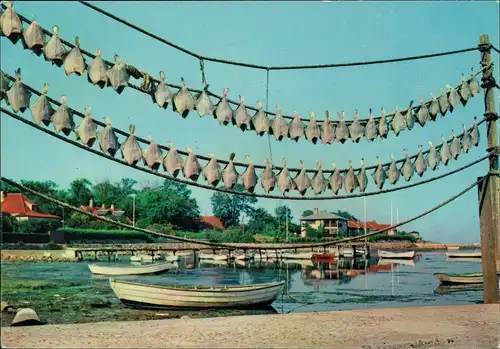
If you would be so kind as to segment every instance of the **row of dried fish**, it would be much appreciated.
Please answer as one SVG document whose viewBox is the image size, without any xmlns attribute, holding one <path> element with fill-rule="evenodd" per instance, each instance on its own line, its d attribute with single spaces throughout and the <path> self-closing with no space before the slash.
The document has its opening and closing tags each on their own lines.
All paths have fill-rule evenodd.
<svg viewBox="0 0 500 349">
<path fill-rule="evenodd" d="M 190 111 L 197 110 L 200 116 L 211 115 L 222 125 L 232 124 L 243 130 L 254 130 L 259 136 L 269 132 L 278 140 L 289 138 L 296 141 L 304 137 L 312 143 L 330 144 L 336 142 L 344 143 L 349 139 L 357 143 L 363 137 L 370 141 L 378 137 L 386 138 L 391 129 L 397 137 L 401 131 L 413 129 L 415 122 L 423 126 L 429 120 L 434 121 L 439 114 L 443 116 L 448 112 L 452 112 L 458 104 L 466 104 L 467 100 L 480 92 L 480 88 L 474 72 L 467 79 L 462 74 L 462 82 L 455 88 L 447 85 L 448 91 L 441 90 L 441 95 L 437 98 L 430 94 L 431 100 L 424 102 L 421 97 L 419 106 L 413 107 L 411 102 L 406 111 L 401 111 L 396 107 L 393 114 L 386 114 L 383 107 L 380 117 L 374 117 L 370 111 L 367 119 L 360 119 L 357 110 L 354 110 L 352 122 L 345 120 L 345 112 L 338 112 L 338 122 L 330 121 L 328 111 L 325 112 L 325 120 L 316 120 L 314 112 L 309 112 L 310 120 L 305 120 L 294 110 L 290 122 L 286 121 L 288 117 L 281 114 L 281 108 L 278 104 L 275 115 L 272 121 L 263 109 L 262 101 L 258 101 L 257 112 L 253 115 L 249 115 L 242 95 L 236 111 L 232 109 L 227 95 L 229 90 L 225 89 L 218 103 L 214 104 L 210 98 L 212 94 L 206 88 L 194 97 L 182 80 L 178 91 L 174 93 L 165 80 L 165 74 L 161 71 L 159 81 L 155 84 L 150 76 L 125 63 L 115 54 L 115 64 L 108 69 L 99 49 L 91 64 L 87 66 L 79 46 L 79 38 L 75 38 L 75 46 L 68 52 L 58 35 L 58 26 L 53 26 L 53 34 L 47 44 L 42 29 L 36 22 L 32 22 L 23 34 L 22 23 L 10 4 L 2 15 L 1 28 L 3 33 L 15 42 L 22 36 L 24 46 L 39 55 L 44 54 L 45 59 L 59 66 L 63 65 L 67 75 L 74 73 L 81 76 L 86 69 L 89 82 L 100 87 L 111 86 L 120 94 L 128 85 L 130 77 L 144 78 L 143 86 L 151 95 L 154 102 L 166 109 L 170 103 L 173 110 L 186 117 Z"/>
</svg>

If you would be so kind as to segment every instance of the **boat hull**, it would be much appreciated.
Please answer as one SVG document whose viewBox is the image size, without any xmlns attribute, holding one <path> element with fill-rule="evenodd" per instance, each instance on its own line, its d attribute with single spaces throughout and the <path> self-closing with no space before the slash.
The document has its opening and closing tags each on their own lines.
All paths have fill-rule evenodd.
<svg viewBox="0 0 500 349">
<path fill-rule="evenodd" d="M 379 259 L 378 264 L 379 265 L 393 265 L 391 264 L 405 265 L 413 267 L 415 266 L 415 262 L 411 259 L 397 259 L 393 258 L 385 259 L 381 258 L 383 259 Z"/>
<path fill-rule="evenodd" d="M 483 280 L 482 273 L 460 274 L 456 275 L 440 273 L 435 273 L 434 275 L 443 285 L 464 284 L 482 284 Z"/>
<path fill-rule="evenodd" d="M 207 254 L 200 254 L 199 257 L 199 259 L 204 259 L 221 260 L 228 260 L 228 256 L 227 255 L 223 255 Z"/>
<path fill-rule="evenodd" d="M 172 263 L 160 263 L 156 264 L 145 265 L 135 266 L 109 266 L 94 264 L 89 264 L 88 267 L 92 274 L 101 275 L 116 276 L 131 275 L 135 275 L 154 274 L 168 271 L 173 266 Z"/>
<path fill-rule="evenodd" d="M 282 258 L 287 259 L 311 259 L 314 253 L 313 252 L 297 253 L 288 253 L 284 252 L 286 253 L 282 253 Z"/>
<path fill-rule="evenodd" d="M 415 255 L 415 251 L 402 252 L 396 253 L 395 252 L 385 251 L 379 250 L 378 253 L 379 258 L 392 259 L 413 259 Z"/>
<path fill-rule="evenodd" d="M 480 251 L 478 252 L 445 252 L 446 256 L 449 258 L 480 258 L 482 257 L 482 253 Z"/>
</svg>

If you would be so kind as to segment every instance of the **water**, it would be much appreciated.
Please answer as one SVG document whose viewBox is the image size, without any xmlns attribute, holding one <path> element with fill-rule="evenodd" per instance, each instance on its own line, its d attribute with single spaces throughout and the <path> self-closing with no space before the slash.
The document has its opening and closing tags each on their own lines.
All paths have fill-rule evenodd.
<svg viewBox="0 0 500 349">
<path fill-rule="evenodd" d="M 433 273 L 457 273 L 480 272 L 482 264 L 475 262 L 448 262 L 443 254 L 424 254 L 414 261 L 414 265 L 406 265 L 411 263 L 379 265 L 378 260 L 343 259 L 334 264 L 314 264 L 310 261 L 267 263 L 249 263 L 242 265 L 232 262 L 230 266 L 199 263 L 194 267 L 192 256 L 180 260 L 178 269 L 157 275 L 132 276 L 118 277 L 125 280 L 155 284 L 184 284 L 229 285 L 273 282 L 281 280 L 286 280 L 283 292 L 272 305 L 276 313 L 304 312 L 395 307 L 425 306 L 482 303 L 482 289 L 468 289 L 442 294 L 435 292 L 439 284 Z M 2 299 L 18 307 L 31 306 L 49 323 L 68 323 L 94 321 L 147 319 L 163 317 L 177 317 L 187 314 L 192 317 L 226 315 L 259 314 L 263 311 L 212 311 L 194 312 L 158 311 L 129 309 L 122 306 L 110 288 L 107 277 L 91 275 L 86 263 L 5 263 L 1 263 L 2 285 Z M 2 314 L 2 326 L 7 325 L 11 319 Z M 125 260 L 116 264 L 131 265 Z"/>
</svg>

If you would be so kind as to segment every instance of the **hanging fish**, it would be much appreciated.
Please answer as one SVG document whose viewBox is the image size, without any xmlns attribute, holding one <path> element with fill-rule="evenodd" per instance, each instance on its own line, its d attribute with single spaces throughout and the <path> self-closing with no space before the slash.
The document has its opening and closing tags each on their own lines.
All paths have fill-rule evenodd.
<svg viewBox="0 0 500 349">
<path fill-rule="evenodd" d="M 45 44 L 45 36 L 41 29 L 40 25 L 34 20 L 23 33 L 23 41 L 22 41 L 24 49 L 29 49 L 33 51 L 39 57 L 43 52 L 43 48 Z"/>
<path fill-rule="evenodd" d="M 210 160 L 207 165 L 203 170 L 203 175 L 207 183 L 215 187 L 219 182 L 221 180 L 221 176 L 222 176 L 220 168 L 216 158 L 214 154 L 210 154 Z"/>
<path fill-rule="evenodd" d="M 382 189 L 385 182 L 386 176 L 386 172 L 381 163 L 381 161 L 379 157 L 378 156 L 376 157 L 377 161 L 377 166 L 375 170 L 372 174 L 372 177 L 375 183 L 379 189 Z"/>
<path fill-rule="evenodd" d="M 306 137 L 311 143 L 316 144 L 318 140 L 321 136 L 320 129 L 316 121 L 314 112 L 309 112 L 311 119 L 306 129 Z"/>
<path fill-rule="evenodd" d="M 1 72 L 0 75 L 0 103 L 3 99 L 4 100 L 8 103 L 7 92 L 10 88 L 10 82 L 7 78 L 3 72 Z"/>
<path fill-rule="evenodd" d="M 261 185 L 265 192 L 268 193 L 274 189 L 276 182 L 276 178 L 273 172 L 273 167 L 268 158 L 265 158 L 265 164 L 266 166 L 260 177 Z"/>
<path fill-rule="evenodd" d="M 338 112 L 339 121 L 337 125 L 336 126 L 335 135 L 336 133 L 336 140 L 343 144 L 348 138 L 349 140 L 349 130 L 344 119 L 344 112 L 342 111 L 343 112 Z"/>
<path fill-rule="evenodd" d="M 300 171 L 296 177 L 294 179 L 294 186 L 297 191 L 303 196 L 306 192 L 307 190 L 310 186 L 310 180 L 307 174 L 306 170 L 302 161 L 300 161 Z"/>
<path fill-rule="evenodd" d="M 289 131 L 289 138 L 298 142 L 299 139 L 304 136 L 304 126 L 298 113 L 294 110 L 292 111 L 293 119 L 291 123 L 290 122 Z"/>
<path fill-rule="evenodd" d="M 372 110 L 370 107 L 369 112 L 369 118 L 367 123 L 365 127 L 365 135 L 368 141 L 373 141 L 377 136 L 378 132 L 376 123 L 374 118 L 372 114 Z"/>
<path fill-rule="evenodd" d="M 60 39 L 58 33 L 60 28 L 56 25 L 52 27 L 53 34 L 49 41 L 45 45 L 43 49 L 45 60 L 50 61 L 57 66 L 60 67 L 63 65 L 65 54 L 66 56 L 66 50 Z"/>
<path fill-rule="evenodd" d="M 271 124 L 270 133 L 271 133 L 275 136 L 276 140 L 280 141 L 285 137 L 288 135 L 289 129 L 289 125 L 288 123 L 282 115 L 280 110 L 280 106 L 278 103 L 277 107 L 276 114 Z"/>
<path fill-rule="evenodd" d="M 67 137 L 73 130 L 75 126 L 73 119 L 73 114 L 71 110 L 67 105 L 66 96 L 62 94 L 61 99 L 61 104 L 52 116 L 52 123 L 56 132 L 58 133 L 62 131 Z"/>
<path fill-rule="evenodd" d="M 473 120 L 474 124 L 470 133 L 471 139 L 472 144 L 477 147 L 479 144 L 480 140 L 480 136 L 477 124 L 477 117 L 474 117 Z"/>
<path fill-rule="evenodd" d="M 226 125 L 232 121 L 233 115 L 233 111 L 230 106 L 227 100 L 227 96 L 229 89 L 225 88 L 223 91 L 222 97 L 218 104 L 217 105 L 215 110 L 214 117 L 218 120 L 221 125 Z"/>
<path fill-rule="evenodd" d="M 363 135 L 363 127 L 360 123 L 358 119 L 358 111 L 354 109 L 354 114 L 352 123 L 349 127 L 350 136 L 353 142 L 358 143 L 361 138 Z"/>
<path fill-rule="evenodd" d="M 182 170 L 184 165 L 184 161 L 175 148 L 172 142 L 168 142 L 169 150 L 163 161 L 163 166 L 164 170 L 174 177 L 177 177 L 178 173 Z"/>
<path fill-rule="evenodd" d="M 336 163 L 333 163 L 333 171 L 331 175 L 328 180 L 328 185 L 329 187 L 335 195 L 337 195 L 339 190 L 342 188 L 343 184 L 343 178 L 340 170 L 337 168 Z"/>
<path fill-rule="evenodd" d="M 244 97 L 240 95 L 240 103 L 238 107 L 235 112 L 235 116 L 233 120 L 233 124 L 234 124 L 243 131 L 250 129 L 251 125 L 250 126 L 251 119 L 246 110 L 246 108 L 244 104 Z"/>
<path fill-rule="evenodd" d="M 158 84 L 154 87 L 154 100 L 161 108 L 166 109 L 169 103 L 172 103 L 173 93 L 169 86 L 165 83 L 165 75 L 163 71 L 160 71 L 159 76 L 159 80 Z"/>
<path fill-rule="evenodd" d="M 116 153 L 120 146 L 118 139 L 111 125 L 111 120 L 108 118 L 105 119 L 106 126 L 98 135 L 99 144 L 101 151 L 114 157 Z"/>
<path fill-rule="evenodd" d="M 16 44 L 22 34 L 22 24 L 20 18 L 12 7 L 12 1 L 5 1 L 5 5 L 6 9 L 5 10 L 0 17 L 0 28 L 2 32 L 12 43 Z"/>
<path fill-rule="evenodd" d="M 426 161 L 428 165 L 431 170 L 435 170 L 439 166 L 440 158 L 438 154 L 436 149 L 432 143 L 433 142 L 428 141 L 429 147 L 429 151 L 427 157 L 427 161 Z"/>
<path fill-rule="evenodd" d="M 382 106 L 381 111 L 381 116 L 378 127 L 378 132 L 381 138 L 387 138 L 388 132 L 388 127 L 384 109 Z"/>
<path fill-rule="evenodd" d="M 463 129 L 463 132 L 461 140 L 462 146 L 463 151 L 467 154 L 471 147 L 471 138 L 470 134 L 465 125 L 462 125 Z"/>
<path fill-rule="evenodd" d="M 254 129 L 258 135 L 263 136 L 265 132 L 269 132 L 270 124 L 269 118 L 267 117 L 265 111 L 264 113 L 262 101 L 258 100 L 258 110 L 251 120 L 251 125 L 253 130 Z"/>
<path fill-rule="evenodd" d="M 130 73 L 128 71 L 127 66 L 116 53 L 114 59 L 115 63 L 112 68 L 107 71 L 106 75 L 108 79 L 107 85 L 110 86 L 119 94 L 123 93 L 124 88 L 128 86 L 129 81 L 130 77 Z"/>
<path fill-rule="evenodd" d="M 409 105 L 404 116 L 408 130 L 412 130 L 414 126 L 415 120 L 415 115 L 414 115 L 412 106 L 413 104 L 413 100 L 412 100 Z"/>
<path fill-rule="evenodd" d="M 471 96 L 471 92 L 468 85 L 467 81 L 464 74 L 462 74 L 461 79 L 461 84 L 460 84 L 458 92 L 461 98 L 461 102 L 464 107 Z"/>
<path fill-rule="evenodd" d="M 325 117 L 321 126 L 321 134 L 322 144 L 331 144 L 334 142 L 335 138 L 335 130 L 334 126 L 329 119 L 329 112 L 325 110 Z"/>
<path fill-rule="evenodd" d="M 419 145 L 419 151 L 415 160 L 414 165 L 415 170 L 418 176 L 422 177 L 422 176 L 426 169 L 426 162 L 422 149 L 422 145 Z"/>
<path fill-rule="evenodd" d="M 445 139 L 443 135 L 441 136 L 442 140 L 442 145 L 440 151 L 440 158 L 442 163 L 446 166 L 451 158 L 451 153 L 449 145 L 446 139 Z"/>
<path fill-rule="evenodd" d="M 193 110 L 194 110 L 195 106 L 195 101 L 189 90 L 185 87 L 185 83 L 183 78 L 181 78 L 180 89 L 173 98 L 173 110 L 179 113 L 183 118 L 187 117 L 188 113 Z"/>
<path fill-rule="evenodd" d="M 407 183 L 410 180 L 413 175 L 414 169 L 410 159 L 408 153 L 407 149 L 404 149 L 405 159 L 400 171 L 403 176 L 403 177 Z"/>
<path fill-rule="evenodd" d="M 31 111 L 33 119 L 38 126 L 43 122 L 47 126 L 50 124 L 54 111 L 46 96 L 48 89 L 48 85 L 49 84 L 45 83 L 42 90 L 41 94 L 39 98 L 36 102 L 31 105 Z"/>
<path fill-rule="evenodd" d="M 19 67 L 15 72 L 15 81 L 10 88 L 6 93 L 7 99 L 10 106 L 12 110 L 16 113 L 20 112 L 24 113 L 25 110 L 29 108 L 30 99 L 32 94 L 28 91 L 24 85 L 21 80 L 21 71 Z"/>
<path fill-rule="evenodd" d="M 429 120 L 430 114 L 429 116 L 429 111 L 426 105 L 423 101 L 422 95 L 420 98 L 420 105 L 416 114 L 416 118 L 418 123 L 422 126 L 424 126 L 427 121 Z"/>
<path fill-rule="evenodd" d="M 432 121 L 434 121 L 440 111 L 440 106 L 438 100 L 434 97 L 432 93 L 429 93 L 430 97 L 431 95 L 431 100 L 429 103 L 428 107 L 429 115 Z"/>
<path fill-rule="evenodd" d="M 450 150 L 452 158 L 456 160 L 459 156 L 461 152 L 461 144 L 459 139 L 452 129 L 451 133 L 452 135 L 452 139 L 450 145 Z"/>
<path fill-rule="evenodd" d="M 400 132 L 406 130 L 407 128 L 407 124 L 405 119 L 396 106 L 394 115 L 391 122 L 392 129 L 396 136 L 398 136 Z"/>
<path fill-rule="evenodd" d="M 206 115 L 213 115 L 215 108 L 207 92 L 208 88 L 208 84 L 207 86 L 206 84 L 202 92 L 197 96 L 195 104 L 196 109 L 201 117 L 205 116 Z"/>
<path fill-rule="evenodd" d="M 294 185 L 293 181 L 290 177 L 289 171 L 286 166 L 286 160 L 284 157 L 282 160 L 282 165 L 283 167 L 277 176 L 277 183 L 278 189 L 283 195 L 293 189 L 294 189 Z"/>
<path fill-rule="evenodd" d="M 93 60 L 88 69 L 87 80 L 94 85 L 98 85 L 101 89 L 105 87 L 109 82 L 107 74 L 106 67 L 103 60 L 101 56 L 102 54 L 101 50 L 97 48 L 96 56 Z"/>
<path fill-rule="evenodd" d="M 134 134 L 135 132 L 135 125 L 131 124 L 129 128 L 130 134 L 126 140 L 121 146 L 122 158 L 130 165 L 136 165 L 138 161 L 139 161 L 143 158 L 142 151 L 138 143 Z"/>
<path fill-rule="evenodd" d="M 97 138 L 97 129 L 90 115 L 90 107 L 86 107 L 84 113 L 85 116 L 80 124 L 76 130 L 76 136 L 77 140 L 81 140 L 83 144 L 89 147 L 92 147 Z"/>
<path fill-rule="evenodd" d="M 452 113 L 455 107 L 455 106 L 461 103 L 461 98 L 457 90 L 450 85 L 445 86 L 449 89 L 448 93 L 449 109 Z"/>
<path fill-rule="evenodd" d="M 224 188 L 229 189 L 233 189 L 236 184 L 238 180 L 239 175 L 235 168 L 233 161 L 234 157 L 235 157 L 235 153 L 231 153 L 228 164 L 225 167 L 222 171 L 222 178 L 224 186 Z"/>
<path fill-rule="evenodd" d="M 356 176 L 352 167 L 352 162 L 353 161 L 349 160 L 349 169 L 344 177 L 344 190 L 348 193 L 352 193 L 359 185 L 358 180 Z"/>
<path fill-rule="evenodd" d="M 323 175 L 323 172 L 321 167 L 321 163 L 318 159 L 317 164 L 317 171 L 313 177 L 311 181 L 311 186 L 315 195 L 321 194 L 325 189 L 326 187 L 325 179 Z"/>
<path fill-rule="evenodd" d="M 158 171 L 163 162 L 163 155 L 161 150 L 157 144 L 153 140 L 152 136 L 148 136 L 149 144 L 145 151 L 143 153 L 143 163 L 147 166 L 154 171 Z"/>
<path fill-rule="evenodd" d="M 86 65 L 85 60 L 80 50 L 80 43 L 79 38 L 77 35 L 75 38 L 75 47 L 68 53 L 64 59 L 64 67 L 66 75 L 69 76 L 72 72 L 79 76 L 81 76 L 86 69 Z"/>
<path fill-rule="evenodd" d="M 387 180 L 388 178 L 390 184 L 393 185 L 398 181 L 400 174 L 400 172 L 397 166 L 396 161 L 393 155 L 391 153 L 391 156 L 390 154 L 391 162 L 387 170 Z"/>
<path fill-rule="evenodd" d="M 248 192 L 253 193 L 258 180 L 255 170 L 254 165 L 250 157 L 247 155 L 245 157 L 248 163 L 248 165 L 245 171 L 242 175 L 242 183 L 244 187 Z"/>
<path fill-rule="evenodd" d="M 361 162 L 361 166 L 359 171 L 356 177 L 357 177 L 357 181 L 359 186 L 359 189 L 361 193 L 364 193 L 367 187 L 368 182 L 368 178 L 367 177 L 364 163 L 364 159 L 362 157 Z"/>
<path fill-rule="evenodd" d="M 479 93 L 480 93 L 481 88 L 477 80 L 476 76 L 473 72 L 473 70 L 471 70 L 471 74 L 467 80 L 470 92 L 471 92 L 471 96 L 473 97 Z"/>
<path fill-rule="evenodd" d="M 184 163 L 183 170 L 183 174 L 185 178 L 190 179 L 195 182 L 198 180 L 201 171 L 201 167 L 195 154 L 193 153 L 191 148 L 187 147 L 188 156 L 185 161 Z"/>
<path fill-rule="evenodd" d="M 450 109 L 450 104 L 448 100 L 447 94 L 445 92 L 443 88 L 441 90 L 441 94 L 438 98 L 439 105 L 439 109 L 442 116 L 446 116 L 445 115 Z"/>
</svg>

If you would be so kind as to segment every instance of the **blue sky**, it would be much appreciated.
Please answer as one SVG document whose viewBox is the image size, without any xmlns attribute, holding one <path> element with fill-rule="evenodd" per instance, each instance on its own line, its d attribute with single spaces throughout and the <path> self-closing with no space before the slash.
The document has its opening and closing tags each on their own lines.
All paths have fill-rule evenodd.
<svg viewBox="0 0 500 349">
<path fill-rule="evenodd" d="M 207 56 L 266 65 L 314 64 L 372 60 L 423 54 L 473 47 L 478 44 L 480 34 L 489 34 L 491 43 L 499 47 L 498 3 L 492 2 L 310 2 L 204 2 L 98 2 L 99 6 L 176 43 Z M 241 162 L 248 153 L 257 164 L 269 153 L 267 136 L 260 138 L 253 132 L 241 132 L 233 127 L 223 127 L 210 117 L 201 118 L 194 112 L 183 120 L 178 114 L 160 109 L 147 96 L 128 88 L 119 96 L 110 88 L 102 90 L 88 83 L 85 76 L 65 76 L 64 71 L 2 38 L 1 43 L 1 69 L 11 74 L 21 66 L 23 81 L 40 90 L 46 81 L 49 85 L 49 96 L 57 98 L 66 93 L 69 106 L 81 111 L 91 105 L 94 119 L 110 117 L 115 127 L 127 130 L 130 123 L 136 124 L 136 134 L 145 137 L 150 135 L 159 143 L 173 142 L 177 148 L 191 147 L 199 154 L 213 153 L 220 158 L 227 158 L 233 150 Z M 411 100 L 427 99 L 429 91 L 437 96 L 446 84 L 458 85 L 462 73 L 468 73 L 471 67 L 479 68 L 480 54 L 476 51 L 464 54 L 407 62 L 346 68 L 270 72 L 269 110 L 280 104 L 283 112 L 289 115 L 294 108 L 304 117 L 312 110 L 321 119 L 326 109 L 334 119 L 338 111 L 346 110 L 346 118 L 351 118 L 353 108 L 365 117 L 370 107 L 378 115 L 381 105 L 390 113 L 396 105 L 403 110 Z M 48 28 L 58 24 L 61 37 L 70 41 L 78 34 L 82 48 L 93 52 L 100 47 L 105 59 L 111 60 L 116 52 L 127 62 L 156 76 L 160 70 L 166 71 L 167 81 L 178 84 L 183 76 L 188 86 L 201 88 L 199 61 L 119 24 L 76 2 L 15 2 L 16 11 Z M 14 179 L 53 180 L 64 188 L 76 177 L 85 177 L 93 181 L 130 177 L 142 183 L 159 179 L 97 157 L 51 137 L 7 117 L 1 117 L 1 175 Z M 462 124 L 471 125 L 474 116 L 483 117 L 483 99 L 481 94 L 438 121 L 381 141 L 326 145 L 313 145 L 304 140 L 295 143 L 271 139 L 273 162 L 277 165 L 285 155 L 290 167 L 297 167 L 301 159 L 307 167 L 314 167 L 318 158 L 327 169 L 335 160 L 340 168 L 346 168 L 350 159 L 356 167 L 362 157 L 368 165 L 375 164 L 377 155 L 387 162 L 391 153 L 400 158 L 405 147 L 412 154 L 417 152 L 419 144 L 439 144 L 441 133 L 448 139 L 453 128 L 459 134 Z M 390 201 L 399 209 L 400 221 L 426 210 L 460 191 L 486 172 L 487 164 L 483 163 L 445 179 L 404 191 L 366 198 L 368 220 L 390 223 Z M 425 239 L 447 242 L 479 242 L 477 192 L 473 190 L 442 209 L 404 227 L 421 231 Z M 243 94 L 247 103 L 255 106 L 259 99 L 265 100 L 266 71 L 205 62 L 206 77 L 211 89 L 219 94 L 227 86 L 232 100 Z M 296 218 L 306 209 L 334 210 L 345 209 L 363 219 L 363 198 L 354 199 L 310 202 L 259 200 L 260 205 L 272 211 L 279 204 L 288 203 Z M 425 173 L 424 178 L 444 173 L 485 155 L 486 139 L 483 125 L 480 146 L 438 171 Z M 192 188 L 203 214 L 210 214 L 211 191 Z M 376 190 L 370 180 L 368 191 Z M 31 119 L 29 110 L 24 116 Z"/>
</svg>

